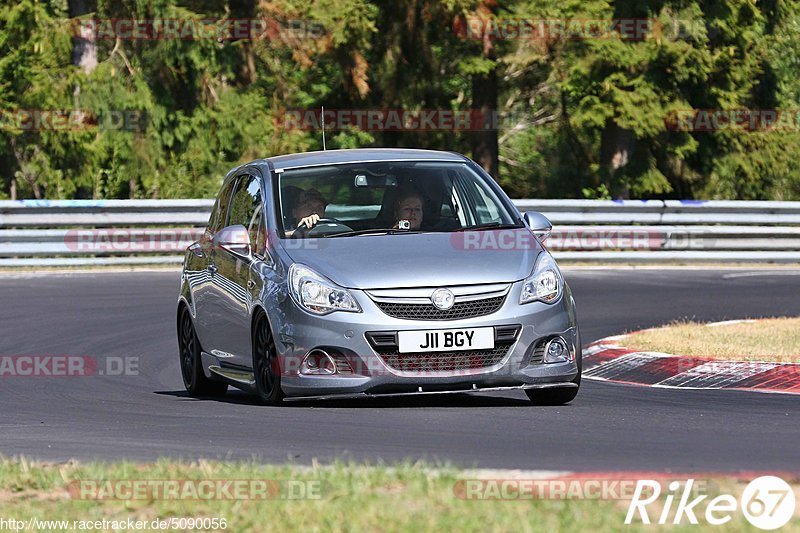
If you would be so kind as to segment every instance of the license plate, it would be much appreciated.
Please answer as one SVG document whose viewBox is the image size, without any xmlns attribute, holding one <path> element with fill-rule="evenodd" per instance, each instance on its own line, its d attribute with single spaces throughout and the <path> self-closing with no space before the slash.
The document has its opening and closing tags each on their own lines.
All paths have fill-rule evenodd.
<svg viewBox="0 0 800 533">
<path fill-rule="evenodd" d="M 484 327 L 482 328 L 433 330 L 399 331 L 398 336 L 399 351 L 400 353 L 475 350 L 480 349 L 494 349 L 494 327 Z"/>
</svg>

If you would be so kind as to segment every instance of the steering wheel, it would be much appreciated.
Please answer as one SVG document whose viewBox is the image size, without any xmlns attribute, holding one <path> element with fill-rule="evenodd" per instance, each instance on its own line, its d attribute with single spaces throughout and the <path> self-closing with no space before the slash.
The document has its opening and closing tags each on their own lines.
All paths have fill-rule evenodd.
<svg viewBox="0 0 800 533">
<path fill-rule="evenodd" d="M 353 230 L 353 229 L 334 218 L 320 218 L 315 225 L 309 228 L 304 225 L 302 225 L 296 228 L 293 235 L 294 238 L 303 238 L 321 233 L 322 233 L 320 225 L 325 224 L 333 224 L 338 226 L 336 233 Z"/>
</svg>

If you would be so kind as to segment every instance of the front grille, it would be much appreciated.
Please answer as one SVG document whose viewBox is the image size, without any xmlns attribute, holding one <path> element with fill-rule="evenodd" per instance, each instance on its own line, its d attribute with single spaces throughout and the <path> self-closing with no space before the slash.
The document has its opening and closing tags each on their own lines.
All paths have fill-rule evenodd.
<svg viewBox="0 0 800 533">
<path fill-rule="evenodd" d="M 456 302 L 449 310 L 441 310 L 430 304 L 410 304 L 376 301 L 376 305 L 386 314 L 395 318 L 419 320 L 454 320 L 484 316 L 495 312 L 501 307 L 505 299 L 505 295 L 494 297 L 462 302 Z"/>
<path fill-rule="evenodd" d="M 482 350 L 451 352 L 399 353 L 395 350 L 378 351 L 379 355 L 392 370 L 403 372 L 447 372 L 485 368 L 495 365 L 502 361 L 510 349 L 510 345 L 502 345 L 490 350 Z"/>
</svg>

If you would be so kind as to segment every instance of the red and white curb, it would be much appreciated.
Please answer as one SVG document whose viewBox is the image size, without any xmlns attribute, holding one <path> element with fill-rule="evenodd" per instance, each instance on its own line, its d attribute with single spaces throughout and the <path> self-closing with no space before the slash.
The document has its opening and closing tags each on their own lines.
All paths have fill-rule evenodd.
<svg viewBox="0 0 800 533">
<path fill-rule="evenodd" d="M 746 361 L 728 361 L 704 357 L 680 356 L 657 352 L 640 352 L 624 347 L 625 334 L 601 339 L 585 347 L 583 351 L 583 377 L 589 379 L 666 388 L 693 389 L 727 389 L 777 393 L 800 394 L 800 363 L 789 363 Z"/>
</svg>

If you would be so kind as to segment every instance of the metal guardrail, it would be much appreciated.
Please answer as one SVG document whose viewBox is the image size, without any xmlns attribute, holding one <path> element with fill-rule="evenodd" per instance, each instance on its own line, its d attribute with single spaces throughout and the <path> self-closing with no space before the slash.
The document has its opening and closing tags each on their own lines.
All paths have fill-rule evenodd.
<svg viewBox="0 0 800 533">
<path fill-rule="evenodd" d="M 187 200 L 42 200 L 0 201 L 0 229 L 11 228 L 110 227 L 123 228 L 131 227 L 179 225 L 199 226 L 206 225 L 214 200 Z"/>
<path fill-rule="evenodd" d="M 540 211 L 550 218 L 556 228 L 546 243 L 559 260 L 605 263 L 718 262 L 800 263 L 800 202 L 684 201 L 664 201 L 544 200 L 522 199 L 514 202 L 521 211 Z M 214 201 L 189 199 L 182 200 L 44 200 L 0 201 L 0 266 L 53 266 L 127 264 L 179 264 L 184 248 L 200 236 Z M 509 243 L 493 243 L 501 248 Z"/>
</svg>

